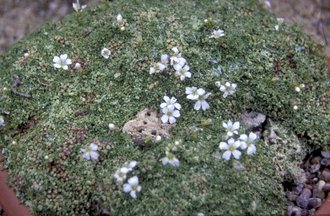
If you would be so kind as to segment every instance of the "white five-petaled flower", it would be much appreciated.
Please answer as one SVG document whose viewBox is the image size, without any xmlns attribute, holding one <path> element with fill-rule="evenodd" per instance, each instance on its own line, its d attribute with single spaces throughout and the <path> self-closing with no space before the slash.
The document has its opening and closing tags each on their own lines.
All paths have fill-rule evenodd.
<svg viewBox="0 0 330 216">
<path fill-rule="evenodd" d="M 4 120 L 2 116 L 0 116 L 0 126 L 3 126 L 4 128 L 5 124 Z"/>
<path fill-rule="evenodd" d="M 175 117 L 176 118 L 180 117 L 180 112 L 177 110 L 173 110 L 176 108 L 173 106 L 169 107 L 164 107 L 162 110 L 162 111 L 164 114 L 161 118 L 161 119 L 163 123 L 167 123 L 169 121 L 170 124 L 172 124 L 176 122 L 176 121 Z"/>
<path fill-rule="evenodd" d="M 256 139 L 257 139 L 257 135 L 255 133 L 251 132 L 250 133 L 248 137 L 246 134 L 242 134 L 239 138 L 241 140 L 241 144 L 240 148 L 243 149 L 249 148 L 247 150 L 247 154 L 250 155 L 254 154 L 256 151 L 256 146 L 253 144 Z"/>
<path fill-rule="evenodd" d="M 212 94 L 210 93 L 205 94 L 205 90 L 203 89 L 201 89 L 199 93 L 199 96 L 198 96 L 196 104 L 194 105 L 194 109 L 197 110 L 199 110 L 201 107 L 204 111 L 205 110 L 209 108 L 209 104 L 206 101 L 206 99 Z"/>
<path fill-rule="evenodd" d="M 162 159 L 162 164 L 165 165 L 169 163 L 170 164 L 173 166 L 179 166 L 180 164 L 179 160 L 174 156 L 174 154 L 167 152 L 166 153 L 166 157 L 162 158 L 161 161 Z"/>
<path fill-rule="evenodd" d="M 174 67 L 175 71 L 176 69 L 175 75 L 180 77 L 180 80 L 183 81 L 186 77 L 190 78 L 191 77 L 191 73 L 189 71 L 190 67 L 187 65 L 186 64 L 183 68 L 181 64 L 175 64 Z"/>
<path fill-rule="evenodd" d="M 226 144 L 226 142 L 220 142 L 219 146 L 220 150 L 226 150 L 222 156 L 222 158 L 228 161 L 228 159 L 229 161 L 232 154 L 236 159 L 239 159 L 241 155 L 241 152 L 236 149 L 239 147 L 240 147 L 240 141 L 236 141 L 232 138 L 228 140 Z"/>
<path fill-rule="evenodd" d="M 82 5 L 80 8 L 80 5 L 79 0 L 77 0 L 77 3 L 72 3 L 73 7 L 76 12 L 79 12 L 83 10 L 83 9 L 87 7 L 86 5 Z"/>
<path fill-rule="evenodd" d="M 123 167 L 118 169 L 117 169 L 114 175 L 115 179 L 116 177 L 117 182 L 123 182 L 126 178 L 127 173 L 129 172 L 128 169 L 129 168 Z"/>
<path fill-rule="evenodd" d="M 173 47 L 172 50 L 173 52 L 174 50 L 174 54 L 170 57 L 170 64 L 173 65 L 180 64 L 178 65 L 184 66 L 186 62 L 186 59 L 182 57 L 182 55 L 179 51 L 177 47 Z"/>
<path fill-rule="evenodd" d="M 217 30 L 213 30 L 212 34 L 208 37 L 211 38 L 216 38 L 216 39 L 224 36 L 225 35 L 223 30 L 219 29 Z"/>
<path fill-rule="evenodd" d="M 97 160 L 99 156 L 99 154 L 97 152 L 98 146 L 96 144 L 92 143 L 90 143 L 90 145 L 85 148 L 87 149 L 81 149 L 81 150 L 84 154 L 83 153 L 83 158 L 84 158 L 88 160 Z"/>
<path fill-rule="evenodd" d="M 161 64 L 162 64 L 166 67 L 168 63 L 168 55 L 166 54 L 162 54 L 161 57 Z"/>
<path fill-rule="evenodd" d="M 223 122 L 223 127 L 226 128 L 227 132 L 227 136 L 230 137 L 234 135 L 234 134 L 238 134 L 238 130 L 237 132 L 238 128 L 239 130 L 240 124 L 239 122 L 235 122 L 234 125 L 230 119 L 228 122 L 228 123 Z"/>
<path fill-rule="evenodd" d="M 124 192 L 126 193 L 130 193 L 130 196 L 135 199 L 136 197 L 136 192 L 140 192 L 142 188 L 141 187 L 139 184 L 139 181 L 137 176 L 133 176 L 132 178 L 128 179 L 128 184 L 124 184 L 123 187 Z"/>
<path fill-rule="evenodd" d="M 171 100 L 168 96 L 164 96 L 163 98 L 165 102 L 166 103 L 161 103 L 160 106 L 162 108 L 167 107 L 169 108 L 173 106 L 177 109 L 180 110 L 181 108 L 181 106 L 178 102 L 177 104 L 177 99 L 174 97 L 171 98 Z"/>
<path fill-rule="evenodd" d="M 220 91 L 224 92 L 223 96 L 225 99 L 228 95 L 232 95 L 234 93 L 237 86 L 237 84 L 233 83 L 232 85 L 230 82 L 226 82 L 225 85 L 221 85 L 220 90 Z"/>
<path fill-rule="evenodd" d="M 136 166 L 137 162 L 138 161 L 132 161 L 130 162 L 125 162 L 123 166 L 123 167 L 127 168 L 128 172 L 132 171 L 135 166 Z"/>
<path fill-rule="evenodd" d="M 166 67 L 164 64 L 157 62 L 159 63 L 157 63 L 153 65 L 155 66 L 151 67 L 150 68 L 149 74 L 158 73 L 164 70 Z"/>
<path fill-rule="evenodd" d="M 54 67 L 59 68 L 64 68 L 62 69 L 66 70 L 68 69 L 68 65 L 72 63 L 71 59 L 68 58 L 67 54 L 63 54 L 61 55 L 59 56 L 61 57 L 56 56 L 53 58 L 54 66 Z"/>
<path fill-rule="evenodd" d="M 111 53 L 111 51 L 109 49 L 105 48 L 104 47 L 101 51 L 101 55 L 105 58 L 108 59 Z"/>
<path fill-rule="evenodd" d="M 205 92 L 202 88 L 198 89 L 196 88 L 198 87 L 186 87 L 186 89 L 185 93 L 188 94 L 187 97 L 188 99 L 193 100 L 197 100 L 200 94 L 201 95 L 205 93 Z"/>
</svg>

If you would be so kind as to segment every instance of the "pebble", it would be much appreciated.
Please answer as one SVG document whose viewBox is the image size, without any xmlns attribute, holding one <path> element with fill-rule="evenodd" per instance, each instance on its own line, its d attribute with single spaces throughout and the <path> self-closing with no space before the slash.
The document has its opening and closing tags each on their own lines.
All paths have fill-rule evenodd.
<svg viewBox="0 0 330 216">
<path fill-rule="evenodd" d="M 330 191 L 330 151 L 326 151 L 319 155 L 313 155 L 308 158 L 300 167 L 305 170 L 305 179 L 304 183 L 300 183 L 292 188 L 287 189 L 286 193 L 288 204 L 285 215 L 290 216 L 300 215 L 302 216 L 307 215 L 305 216 L 313 215 L 316 211 L 322 204 L 326 197 Z"/>
<path fill-rule="evenodd" d="M 302 192 L 298 198 L 297 198 L 296 202 L 298 206 L 303 208 L 307 208 L 309 200 L 309 198 L 310 198 L 312 194 L 310 190 L 306 188 L 304 188 Z"/>
</svg>

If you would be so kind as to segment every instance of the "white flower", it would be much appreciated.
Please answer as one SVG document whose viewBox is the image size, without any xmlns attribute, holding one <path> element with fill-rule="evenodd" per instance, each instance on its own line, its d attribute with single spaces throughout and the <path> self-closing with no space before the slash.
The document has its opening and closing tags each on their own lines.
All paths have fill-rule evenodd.
<svg viewBox="0 0 330 216">
<path fill-rule="evenodd" d="M 96 152 L 98 148 L 98 146 L 96 144 L 92 143 L 90 145 L 85 148 L 87 149 L 81 149 L 81 150 L 84 154 L 83 153 L 83 158 L 87 159 L 88 160 L 97 160 L 99 156 L 100 155 Z"/>
<path fill-rule="evenodd" d="M 130 162 L 125 162 L 123 166 L 125 168 L 127 168 L 128 172 L 132 171 L 135 166 L 136 166 L 137 162 L 138 161 L 132 161 Z"/>
<path fill-rule="evenodd" d="M 158 135 L 158 137 L 157 135 L 155 141 L 158 142 L 160 142 L 162 139 L 162 137 Z"/>
<path fill-rule="evenodd" d="M 76 63 L 74 68 L 76 69 L 80 69 L 81 68 L 81 64 L 80 63 Z"/>
<path fill-rule="evenodd" d="M 169 163 L 170 164 L 173 166 L 179 166 L 180 164 L 179 160 L 175 157 L 172 153 L 166 152 L 166 157 L 165 157 L 161 159 L 162 160 L 162 164 L 165 165 Z"/>
<path fill-rule="evenodd" d="M 59 56 L 61 57 L 56 56 L 53 58 L 54 66 L 54 67 L 59 68 L 64 68 L 62 69 L 67 70 L 68 68 L 67 64 L 68 65 L 72 63 L 70 58 L 69 60 L 67 54 L 63 54 L 61 55 Z"/>
<path fill-rule="evenodd" d="M 168 55 L 167 54 L 163 54 L 162 56 L 161 54 L 161 64 L 162 64 L 166 67 L 168 63 Z"/>
<path fill-rule="evenodd" d="M 211 38 L 216 38 L 216 39 L 224 36 L 225 35 L 223 30 L 219 29 L 217 30 L 213 30 L 212 34 L 208 37 Z"/>
<path fill-rule="evenodd" d="M 0 126 L 3 126 L 4 128 L 5 124 L 4 120 L 2 116 L 0 116 Z"/>
<path fill-rule="evenodd" d="M 83 9 L 87 7 L 86 5 L 82 5 L 80 8 L 80 5 L 79 0 L 77 0 L 77 3 L 72 3 L 73 5 L 74 10 L 77 12 L 84 10 Z"/>
<path fill-rule="evenodd" d="M 236 149 L 239 147 L 240 147 L 240 141 L 236 141 L 232 138 L 228 140 L 226 144 L 226 142 L 220 142 L 219 146 L 220 150 L 226 150 L 223 155 L 222 154 L 223 159 L 228 160 L 226 161 L 230 160 L 231 155 L 232 155 L 237 159 L 239 159 L 241 155 L 241 152 Z"/>
<path fill-rule="evenodd" d="M 164 114 L 161 118 L 161 119 L 163 123 L 167 123 L 169 121 L 170 124 L 172 124 L 176 122 L 176 119 L 174 118 L 178 118 L 180 116 L 180 112 L 178 110 L 174 110 L 175 107 L 173 106 L 171 107 L 164 107 L 162 110 L 162 111 Z"/>
<path fill-rule="evenodd" d="M 243 149 L 249 148 L 247 150 L 247 154 L 250 155 L 254 154 L 256 152 L 256 148 L 254 144 L 253 144 L 256 139 L 257 139 L 257 135 L 255 133 L 251 132 L 248 137 L 246 134 L 242 134 L 239 138 L 241 140 L 241 144 L 240 148 Z"/>
<path fill-rule="evenodd" d="M 205 94 L 205 90 L 203 89 L 201 89 L 199 93 L 200 93 L 197 99 L 198 100 L 194 106 L 194 109 L 197 110 L 198 110 L 202 107 L 203 110 L 205 110 L 209 108 L 209 104 L 206 101 L 206 99 L 212 94 L 210 93 Z"/>
<path fill-rule="evenodd" d="M 191 77 L 191 73 L 189 71 L 190 67 L 187 65 L 186 64 L 183 68 L 181 64 L 176 64 L 175 66 L 174 64 L 174 69 L 176 70 L 175 74 L 176 76 L 180 76 L 180 80 L 183 81 L 186 77 L 190 78 Z"/>
<path fill-rule="evenodd" d="M 220 91 L 224 92 L 223 97 L 225 98 L 229 95 L 233 94 L 234 93 L 237 86 L 237 84 L 232 83 L 234 84 L 232 84 L 228 82 L 226 82 L 225 85 L 221 85 L 220 90 Z"/>
<path fill-rule="evenodd" d="M 133 176 L 132 178 L 128 179 L 128 184 L 124 184 L 123 187 L 124 192 L 126 193 L 130 193 L 130 196 L 135 199 L 136 197 L 136 192 L 140 192 L 142 188 L 141 187 L 139 184 L 139 181 L 137 176 Z"/>
<path fill-rule="evenodd" d="M 172 50 L 173 51 L 174 51 L 173 57 L 172 55 L 170 58 L 170 64 L 173 65 L 180 64 L 178 65 L 184 66 L 186 62 L 186 59 L 182 57 L 181 58 L 182 54 L 179 51 L 177 47 L 173 47 Z"/>
<path fill-rule="evenodd" d="M 197 87 L 186 87 L 186 89 L 185 93 L 188 94 L 187 97 L 188 99 L 193 100 L 197 100 L 199 96 L 204 94 L 205 92 L 205 90 L 201 89 L 203 88 L 197 89 Z"/>
<path fill-rule="evenodd" d="M 105 58 L 108 59 L 111 53 L 111 51 L 109 49 L 105 48 L 104 47 L 101 51 L 101 55 Z"/>
<path fill-rule="evenodd" d="M 27 58 L 29 57 L 29 53 L 25 52 L 27 53 L 24 53 L 24 57 Z"/>
<path fill-rule="evenodd" d="M 121 14 L 118 14 L 116 18 L 117 20 L 118 25 L 120 25 L 121 26 L 123 22 L 123 18 Z"/>
<path fill-rule="evenodd" d="M 153 67 L 150 67 L 150 69 L 149 74 L 158 73 L 164 70 L 166 67 L 164 64 L 160 63 L 155 63 Z"/>
<path fill-rule="evenodd" d="M 279 25 L 275 25 L 275 30 L 278 31 L 279 27 Z"/>
<path fill-rule="evenodd" d="M 223 127 L 226 128 L 227 132 L 227 136 L 230 137 L 234 135 L 234 134 L 238 134 L 237 128 L 238 130 L 240 126 L 240 123 L 239 122 L 235 122 L 233 125 L 231 120 L 229 120 L 228 123 L 223 122 Z"/>
<path fill-rule="evenodd" d="M 299 108 L 297 107 L 299 106 L 295 105 L 293 107 L 294 110 L 297 110 Z"/>
<path fill-rule="evenodd" d="M 161 103 L 160 106 L 162 108 L 167 107 L 169 108 L 173 106 L 179 110 L 181 109 L 181 105 L 175 101 L 177 101 L 178 100 L 174 97 L 171 98 L 171 100 L 168 96 L 164 96 L 163 98 L 165 102 L 166 103 Z"/>
<path fill-rule="evenodd" d="M 298 92 L 300 92 L 301 88 L 300 90 L 300 87 L 296 86 L 298 87 L 295 87 L 295 91 Z"/>
<path fill-rule="evenodd" d="M 110 130 L 113 130 L 115 127 L 116 126 L 112 123 L 111 122 L 108 126 Z"/>
<path fill-rule="evenodd" d="M 125 167 L 123 167 L 118 169 L 117 169 L 114 175 L 115 179 L 116 177 L 117 182 L 123 182 L 126 178 L 128 171 L 129 170 Z"/>
</svg>

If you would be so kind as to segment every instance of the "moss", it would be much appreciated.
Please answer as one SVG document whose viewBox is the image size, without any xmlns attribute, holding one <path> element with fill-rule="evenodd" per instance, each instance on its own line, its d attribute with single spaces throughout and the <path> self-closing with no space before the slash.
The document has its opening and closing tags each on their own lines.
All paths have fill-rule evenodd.
<svg viewBox="0 0 330 216">
<path fill-rule="evenodd" d="M 297 164 L 311 148 L 329 148 L 329 86 L 327 70 L 324 63 L 325 57 L 320 51 L 320 46 L 312 42 L 309 36 L 301 32 L 299 26 L 282 24 L 277 32 L 274 27 L 278 23 L 274 16 L 263 11 L 260 5 L 249 1 L 220 0 L 216 1 L 132 1 L 112 1 L 109 8 L 103 4 L 90 6 L 82 12 L 70 15 L 57 23 L 47 23 L 12 46 L 4 56 L 0 68 L 0 86 L 3 92 L 0 96 L 1 110 L 6 126 L 2 128 L 1 147 L 5 149 L 5 168 L 9 170 L 9 184 L 15 188 L 22 201 L 31 207 L 34 214 L 41 215 L 59 214 L 76 215 L 100 214 L 104 209 L 112 214 L 139 215 L 196 214 L 201 211 L 207 215 L 282 214 L 286 203 L 281 184 L 283 178 L 277 176 L 275 158 L 286 164 Z M 221 122 L 239 119 L 242 113 L 251 110 L 262 113 L 281 126 L 281 130 L 276 130 L 279 140 L 275 145 L 269 144 L 263 138 L 258 141 L 256 154 L 249 156 L 244 152 L 239 161 L 218 159 L 219 142 L 224 140 L 225 132 Z M 107 124 L 112 123 L 121 128 L 140 111 L 146 108 L 157 110 L 165 95 L 176 97 L 183 108 L 170 137 L 158 143 L 138 143 L 129 135 L 116 130 L 109 133 Z M 177 46 L 191 67 L 192 77 L 184 80 L 176 79 L 170 65 L 164 72 L 150 76 L 149 67 L 159 61 L 162 54 L 172 54 L 171 48 Z M 125 161 L 138 160 L 138 165 L 128 177 L 138 176 L 142 190 L 134 200 L 117 185 L 113 174 Z M 186 99 L 185 88 L 189 86 L 196 86 L 212 93 L 207 100 L 211 107 L 205 111 L 194 111 L 194 102 Z M 181 140 L 175 155 L 180 161 L 180 167 L 164 166 L 160 161 L 165 155 L 165 149 L 177 140 Z M 82 160 L 80 149 L 92 142 L 98 143 L 100 156 L 98 161 Z M 65 53 L 74 61 L 70 70 L 54 69 L 52 58 Z M 215 84 L 215 81 L 237 83 L 236 93 L 223 99 L 223 94 Z M 13 82 L 12 77 L 15 73 L 24 84 L 16 87 L 16 91 L 30 94 L 33 98 L 25 98 L 8 91 Z M 223 29 L 226 35 L 219 40 L 209 37 L 214 29 Z M 126 30 L 120 31 L 116 23 L 116 16 L 119 12 L 123 16 Z M 100 53 L 103 47 L 111 49 L 111 57 L 105 60 Z M 292 166 L 288 166 L 289 177 L 297 173 Z M 80 70 L 72 68 L 77 61 L 83 66 Z M 250 133 L 243 124 L 239 133 Z M 301 84 L 305 85 L 298 94 L 294 89 Z M 270 130 L 273 126 L 266 125 L 265 138 Z M 23 50 L 28 50 L 29 57 L 24 59 Z M 302 151 L 295 155 L 298 142 Z M 63 151 L 70 151 L 65 158 Z"/>
</svg>

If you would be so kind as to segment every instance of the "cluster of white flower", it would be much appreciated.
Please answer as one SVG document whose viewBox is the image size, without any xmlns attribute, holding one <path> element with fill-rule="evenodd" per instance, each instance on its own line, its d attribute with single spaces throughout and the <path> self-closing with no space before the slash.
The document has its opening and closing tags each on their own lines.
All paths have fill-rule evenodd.
<svg viewBox="0 0 330 216">
<path fill-rule="evenodd" d="M 197 87 L 186 87 L 186 92 L 184 93 L 188 94 L 187 97 L 188 99 L 193 100 L 197 100 L 197 101 L 194 106 L 195 111 L 196 110 L 199 110 L 201 107 L 204 111 L 205 110 L 209 108 L 209 104 L 206 101 L 206 99 L 212 94 L 210 93 L 206 93 L 206 91 L 202 88 L 197 89 Z"/>
<path fill-rule="evenodd" d="M 123 183 L 127 176 L 127 173 L 131 172 L 136 165 L 137 163 L 136 161 L 133 161 L 129 162 L 125 162 L 122 168 L 117 169 L 114 175 L 115 179 L 116 178 L 118 186 L 123 184 L 123 190 L 126 193 L 130 193 L 130 196 L 135 199 L 136 197 L 136 192 L 140 192 L 142 188 L 141 187 L 139 184 L 139 181 L 137 176 L 134 176 L 128 179 L 127 183 L 124 184 Z"/>
<path fill-rule="evenodd" d="M 136 165 L 137 163 L 136 161 L 132 161 L 130 162 L 125 162 L 123 166 L 123 167 L 120 168 L 116 170 L 115 174 L 114 175 L 115 179 L 116 177 L 117 183 L 121 185 L 126 178 L 127 173 L 131 172 Z"/>
<path fill-rule="evenodd" d="M 230 95 L 234 94 L 236 90 L 237 84 L 233 83 L 227 82 L 226 83 L 222 85 L 220 81 L 216 81 L 215 84 L 215 85 L 220 88 L 218 89 L 223 92 L 224 92 L 223 97 L 225 98 L 229 95 Z"/>
<path fill-rule="evenodd" d="M 98 147 L 96 144 L 92 143 L 89 143 L 91 144 L 84 149 L 81 149 L 81 150 L 83 153 L 83 158 L 87 159 L 88 160 L 97 160 L 99 156 L 98 151 L 97 153 Z"/>
<path fill-rule="evenodd" d="M 178 100 L 174 97 L 171 98 L 171 100 L 168 96 L 164 96 L 163 98 L 165 102 L 166 103 L 161 103 L 160 107 L 162 108 L 162 111 L 164 115 L 161 118 L 162 122 L 165 123 L 169 122 L 170 124 L 174 124 L 176 121 L 175 117 L 176 118 L 180 117 L 180 113 L 181 105 L 175 101 L 177 101 Z"/>
<path fill-rule="evenodd" d="M 150 71 L 149 74 L 159 73 L 160 72 L 164 70 L 167 66 L 168 60 L 168 56 L 167 54 L 163 54 L 162 56 L 161 54 L 161 62 L 156 63 L 152 66 L 154 67 L 150 67 Z"/>
<path fill-rule="evenodd" d="M 169 144 L 167 148 L 165 150 L 166 157 L 165 157 L 161 159 L 163 164 L 163 165 L 170 164 L 173 166 L 179 166 L 180 164 L 179 160 L 177 159 L 173 153 L 170 153 L 170 151 L 177 151 L 177 146 L 179 145 L 179 141 L 175 141 L 174 144 Z"/>
<path fill-rule="evenodd" d="M 226 150 L 222 156 L 222 158 L 226 160 L 230 160 L 231 156 L 232 155 L 233 155 L 235 159 L 239 159 L 241 155 L 241 152 L 237 149 L 240 148 L 243 150 L 247 148 L 247 154 L 250 155 L 254 154 L 256 152 L 256 148 L 254 144 L 255 140 L 257 139 L 257 135 L 251 131 L 248 137 L 246 134 L 242 134 L 236 142 L 234 138 L 232 138 L 235 134 L 238 135 L 238 130 L 240 126 L 239 122 L 235 122 L 234 125 L 230 119 L 227 123 L 223 122 L 223 127 L 225 127 L 227 132 L 227 138 L 231 137 L 227 142 L 220 142 L 219 146 L 220 150 Z"/>
<path fill-rule="evenodd" d="M 175 76 L 180 78 L 181 81 L 183 81 L 186 77 L 190 78 L 191 77 L 191 73 L 189 72 L 190 68 L 187 64 L 187 63 L 186 59 L 182 57 L 182 53 L 180 53 L 177 47 L 173 47 L 172 50 L 174 52 L 172 56 L 170 58 L 170 65 L 172 65 L 176 72 L 175 71 Z M 162 56 L 161 54 L 161 62 L 156 63 L 151 67 L 150 68 L 149 74 L 159 73 L 160 72 L 164 70 L 167 66 L 168 60 L 168 56 L 167 54 L 163 54 Z"/>
</svg>

